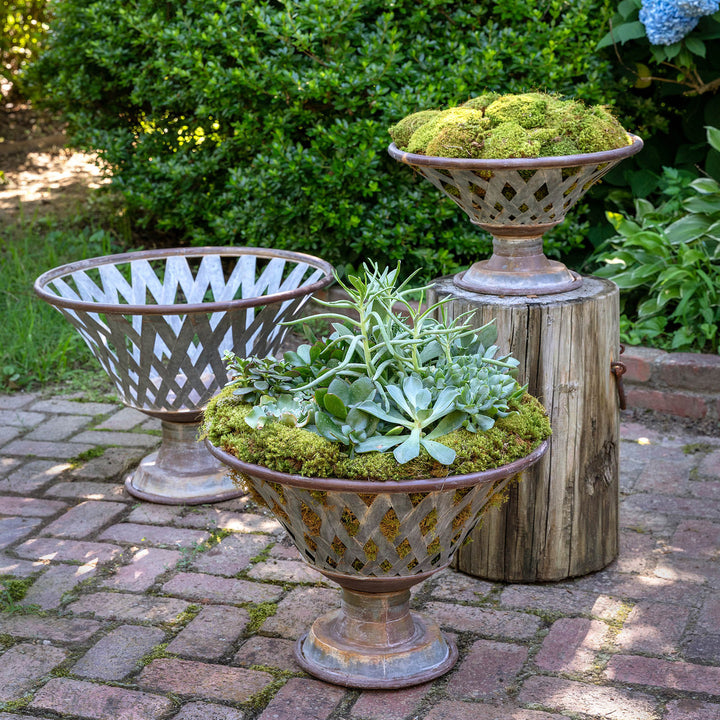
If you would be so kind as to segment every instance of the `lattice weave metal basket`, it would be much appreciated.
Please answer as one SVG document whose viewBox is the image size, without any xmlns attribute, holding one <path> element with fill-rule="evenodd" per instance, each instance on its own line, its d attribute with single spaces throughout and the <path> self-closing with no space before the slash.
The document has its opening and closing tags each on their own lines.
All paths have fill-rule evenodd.
<svg viewBox="0 0 720 720">
<path fill-rule="evenodd" d="M 455 551 L 475 525 L 490 499 L 497 496 L 515 477 L 507 477 L 492 483 L 462 488 L 415 493 L 394 493 L 360 494 L 353 492 L 309 490 L 242 476 L 244 480 L 258 493 L 290 535 L 303 557 L 317 569 L 365 577 L 390 578 L 425 573 L 448 564 Z"/>
<path fill-rule="evenodd" d="M 195 412 L 225 383 L 227 375 L 222 357 L 227 349 L 239 354 L 264 356 L 277 352 L 287 331 L 279 322 L 294 316 L 314 291 L 331 282 L 331 266 L 310 256 L 276 250 L 248 248 L 195 248 L 128 253 L 73 263 L 43 274 L 35 284 L 39 295 L 59 309 L 76 328 L 115 385 L 118 393 L 125 404 L 152 414 Z"/>
<path fill-rule="evenodd" d="M 124 404 L 161 419 L 163 437 L 159 449 L 146 457 L 124 483 L 128 492 L 143 500 L 171 504 L 198 504 L 226 499 L 240 495 L 222 464 L 216 461 L 196 439 L 203 406 L 228 380 L 223 356 L 228 349 L 242 356 L 276 354 L 288 329 L 281 322 L 292 318 L 315 291 L 332 282 L 332 266 L 316 257 L 275 249 L 206 247 L 182 249 L 145 251 L 94 258 L 59 267 L 40 276 L 35 283 L 36 294 L 57 308 L 74 325 L 114 384 Z"/>
<path fill-rule="evenodd" d="M 551 157 L 494 159 L 444 158 L 403 152 L 392 143 L 387 150 L 392 158 L 407 165 L 430 182 L 462 209 L 475 224 L 493 235 L 493 255 L 487 260 L 476 262 L 469 270 L 454 276 L 455 284 L 468 291 L 501 295 L 550 294 L 577 289 L 582 283 L 582 278 L 559 262 L 547 260 L 543 252 L 542 235 L 563 221 L 566 214 L 592 186 L 624 159 L 638 152 L 643 146 L 642 140 L 634 135 L 628 135 L 628 145 L 603 152 Z"/>
</svg>

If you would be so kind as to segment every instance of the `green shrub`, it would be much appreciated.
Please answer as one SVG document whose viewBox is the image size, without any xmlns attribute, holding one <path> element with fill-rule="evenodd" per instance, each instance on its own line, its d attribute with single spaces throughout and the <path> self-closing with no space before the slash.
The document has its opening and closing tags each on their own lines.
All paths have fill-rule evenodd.
<svg viewBox="0 0 720 720">
<path fill-rule="evenodd" d="M 670 349 L 718 352 L 720 340 L 717 330 L 720 323 L 720 183 L 708 177 L 702 177 L 667 167 L 662 176 L 662 191 L 667 200 L 657 207 L 645 199 L 637 199 L 635 218 L 631 219 L 619 213 L 608 213 L 608 218 L 618 234 L 602 247 L 594 260 L 606 264 L 594 273 L 611 279 L 621 287 L 621 338 L 633 344 L 645 343 Z M 709 146 L 720 151 L 720 129 L 708 128 Z"/>
<path fill-rule="evenodd" d="M 17 86 L 20 81 L 19 73 L 31 58 L 36 55 L 47 31 L 46 16 L 46 10 L 47 0 L 3 0 L 0 4 L 0 76 Z"/>
<path fill-rule="evenodd" d="M 412 111 L 457 104 L 483 91 L 517 92 L 537 89 L 565 93 L 594 103 L 612 101 L 611 62 L 593 52 L 611 10 L 610 0 L 547 0 L 425 0 L 310 0 L 301 3 L 285 0 L 161 3 L 150 0 L 62 0 L 55 3 L 49 49 L 35 67 L 34 80 L 45 87 L 48 104 L 64 113 L 78 147 L 99 152 L 112 169 L 115 185 L 124 192 L 135 219 L 168 243 L 229 243 L 281 247 L 316 253 L 337 264 L 357 264 L 366 259 L 393 265 L 402 258 L 405 272 L 421 267 L 425 278 L 452 271 L 487 251 L 489 243 L 448 200 L 387 156 L 388 128 Z"/>
</svg>

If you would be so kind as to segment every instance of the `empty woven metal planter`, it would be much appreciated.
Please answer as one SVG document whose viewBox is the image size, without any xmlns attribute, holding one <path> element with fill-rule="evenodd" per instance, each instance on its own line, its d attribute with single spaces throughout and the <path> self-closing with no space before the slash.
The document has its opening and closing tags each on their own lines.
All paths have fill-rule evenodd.
<svg viewBox="0 0 720 720">
<path fill-rule="evenodd" d="M 460 476 L 384 483 L 334 479 L 309 478 L 277 472 L 241 461 L 206 441 L 212 454 L 235 470 L 287 530 L 306 562 L 342 587 L 342 607 L 317 619 L 308 633 L 299 638 L 295 651 L 297 661 L 308 672 L 324 680 L 349 687 L 374 688 L 397 688 L 423 683 L 448 671 L 456 662 L 458 652 L 453 642 L 443 636 L 437 625 L 419 613 L 409 611 L 410 588 L 450 564 L 454 552 L 472 530 L 492 499 L 519 473 L 537 462 L 547 449 L 546 441 L 524 458 L 496 469 Z"/>
<path fill-rule="evenodd" d="M 332 282 L 332 266 L 316 257 L 273 249 L 206 247 L 136 252 L 89 259 L 55 268 L 41 275 L 35 282 L 35 293 L 54 306 L 74 325 L 114 384 L 124 404 L 162 420 L 163 439 L 158 451 L 146 457 L 126 482 L 127 491 L 140 499 L 169 504 L 195 504 L 220 501 L 240 494 L 223 468 L 196 439 L 203 406 L 228 381 L 223 356 L 228 349 L 241 356 L 273 354 L 279 349 L 287 330 L 278 323 L 293 317 L 314 292 Z"/>
<path fill-rule="evenodd" d="M 641 138 L 631 135 L 632 143 L 622 148 L 603 152 L 567 156 L 494 160 L 442 158 L 402 152 L 392 143 L 387 151 L 395 160 L 408 164 L 462 208 L 473 223 L 493 234 L 493 254 L 489 260 L 477 262 L 468 270 L 455 276 L 454 283 L 460 287 L 474 292 L 497 295 L 537 295 L 565 292 L 580 287 L 583 279 L 560 262 L 548 260 L 543 252 L 543 234 L 563 221 L 568 210 L 603 176 L 623 159 L 639 152 L 643 145 Z"/>
</svg>

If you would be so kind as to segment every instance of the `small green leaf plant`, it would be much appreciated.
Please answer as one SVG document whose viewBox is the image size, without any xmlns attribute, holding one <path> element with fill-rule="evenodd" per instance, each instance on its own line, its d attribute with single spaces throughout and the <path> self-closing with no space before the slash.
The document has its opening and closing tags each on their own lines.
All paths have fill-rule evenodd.
<svg viewBox="0 0 720 720">
<path fill-rule="evenodd" d="M 720 341 L 717 329 L 720 322 L 720 183 L 709 177 L 695 177 L 672 168 L 663 168 L 663 193 L 667 199 L 657 207 L 645 199 L 635 200 L 635 218 L 618 213 L 606 213 L 617 234 L 599 248 L 592 261 L 601 264 L 594 274 L 612 279 L 621 288 L 621 338 L 632 344 L 646 343 L 669 349 L 718 353 Z M 709 127 L 707 131 L 708 144 L 715 150 L 720 150 L 720 129 Z"/>
<path fill-rule="evenodd" d="M 443 436 L 462 427 L 476 434 L 491 429 L 496 419 L 510 415 L 511 405 L 527 392 L 516 380 L 518 361 L 508 356 L 498 357 L 497 332 L 493 322 L 478 329 L 471 326 L 469 314 L 449 320 L 444 299 L 424 307 L 426 288 L 412 289 L 408 281 L 398 284 L 399 271 L 365 266 L 362 274 L 347 276 L 347 283 L 337 280 L 347 294 L 347 299 L 321 303 L 328 311 L 302 321 L 328 320 L 333 330 L 329 336 L 286 353 L 281 361 L 273 358 L 240 358 L 231 353 L 226 356 L 231 379 L 228 385 L 235 397 L 254 406 L 244 420 L 250 427 L 261 428 L 270 421 L 303 428 L 347 447 L 349 454 L 392 451 L 399 465 L 417 458 L 423 448 L 439 464 L 451 465 L 457 453 L 442 442 Z"/>
</svg>

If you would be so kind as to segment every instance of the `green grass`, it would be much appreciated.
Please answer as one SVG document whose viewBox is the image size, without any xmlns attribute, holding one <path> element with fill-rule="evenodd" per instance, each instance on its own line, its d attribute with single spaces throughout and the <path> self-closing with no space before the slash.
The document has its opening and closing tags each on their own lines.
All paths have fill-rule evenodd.
<svg viewBox="0 0 720 720">
<path fill-rule="evenodd" d="M 38 298 L 33 291 L 33 282 L 43 272 L 62 264 L 90 257 L 123 251 L 128 243 L 124 219 L 117 200 L 105 191 L 95 191 L 74 208 L 55 208 L 43 216 L 26 217 L 22 214 L 15 220 L 3 219 L 0 229 L 0 262 L 3 292 L 0 296 L 0 393 L 52 383 L 70 383 L 78 388 L 107 381 L 102 371 L 77 332 L 56 310 Z"/>
</svg>

